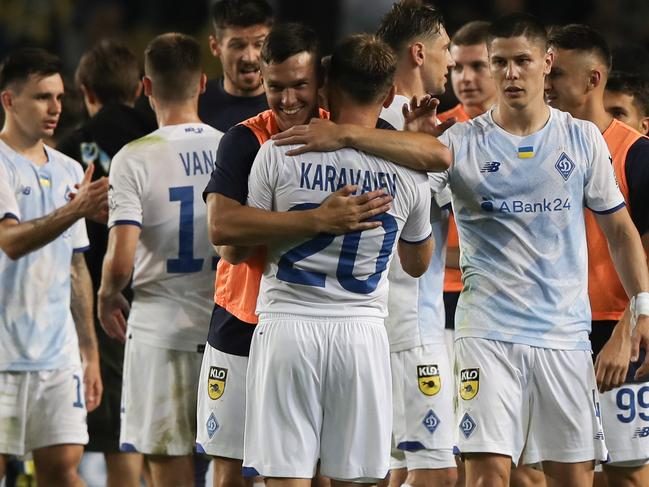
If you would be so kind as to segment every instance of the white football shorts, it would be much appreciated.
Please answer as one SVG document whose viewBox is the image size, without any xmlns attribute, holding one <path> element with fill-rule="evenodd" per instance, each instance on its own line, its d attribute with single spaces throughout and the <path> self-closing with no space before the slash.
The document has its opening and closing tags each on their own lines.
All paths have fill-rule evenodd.
<svg viewBox="0 0 649 487">
<path fill-rule="evenodd" d="M 120 450 L 125 451 L 137 451 L 145 454 L 174 456 L 191 454 L 194 450 L 196 434 L 196 401 L 202 354 L 198 352 L 182 351 L 160 348 L 139 342 L 129 335 L 125 349 L 122 391 L 122 407 L 120 437 Z"/>
<path fill-rule="evenodd" d="M 392 468 L 428 469 L 454 468 L 456 465 L 453 453 L 455 441 L 455 421 L 453 405 L 454 393 L 454 379 L 445 343 L 420 346 L 390 354 L 393 394 L 393 441 L 396 449 L 404 451 L 405 465 L 401 466 L 400 455 L 393 455 L 391 463 Z"/>
<path fill-rule="evenodd" d="M 361 317 L 326 319 L 278 314 L 261 315 L 252 342 L 247 377 L 246 423 L 244 443 L 244 466 L 266 477 L 313 478 L 319 458 L 321 475 L 335 479 L 362 482 L 374 482 L 385 477 L 389 469 L 392 405 L 388 341 L 383 319 Z"/>
<path fill-rule="evenodd" d="M 603 425 L 610 457 L 610 462 L 606 465 L 619 466 L 640 466 L 649 463 L 649 383 L 629 383 L 600 395 L 600 401 Z"/>
<path fill-rule="evenodd" d="M 12 372 L 6 371 L 0 372 L 0 453 L 21 456 L 39 448 L 61 444 L 76 444 L 85 445 L 88 441 L 82 367 L 78 364 L 60 369 L 39 371 Z"/>
<path fill-rule="evenodd" d="M 591 460 L 606 461 L 607 456 L 593 365 L 590 351 L 549 349 L 477 338 L 461 338 L 456 341 L 457 379 L 459 386 L 458 408 L 456 414 L 459 435 L 458 448 L 461 453 L 484 452 L 496 453 L 510 456 L 513 462 L 527 464 L 549 461 L 572 463 Z"/>
<path fill-rule="evenodd" d="M 196 449 L 200 452 L 214 456 L 237 459 L 243 459 L 243 447 L 245 418 L 246 376 L 248 357 L 229 354 L 220 351 L 206 344 L 201 367 L 198 392 L 197 427 Z"/>
</svg>

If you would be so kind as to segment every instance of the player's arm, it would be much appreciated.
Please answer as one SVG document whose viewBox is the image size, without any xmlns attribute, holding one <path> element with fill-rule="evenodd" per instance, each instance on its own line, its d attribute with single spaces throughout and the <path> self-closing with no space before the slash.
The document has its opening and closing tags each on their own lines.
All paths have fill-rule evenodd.
<svg viewBox="0 0 649 487">
<path fill-rule="evenodd" d="M 210 193 L 207 197 L 208 229 L 212 244 L 216 246 L 231 245 L 263 245 L 288 238 L 308 237 L 321 233 L 343 234 L 352 231 L 362 231 L 380 226 L 380 222 L 363 222 L 368 218 L 386 212 L 390 207 L 391 197 L 381 190 L 366 193 L 356 196 L 349 196 L 356 190 L 355 186 L 347 185 L 329 196 L 321 206 L 315 209 L 296 212 L 274 212 L 244 205 L 238 201 L 218 193 Z M 222 257 L 223 249 L 218 248 L 219 253 Z"/>
<path fill-rule="evenodd" d="M 83 254 L 75 251 L 72 258 L 71 273 L 71 295 L 70 308 L 75 324 L 84 371 L 85 404 L 88 411 L 93 411 L 100 404 L 103 390 L 99 362 L 99 354 L 92 313 L 93 303 L 92 283 Z"/>
<path fill-rule="evenodd" d="M 103 261 L 101 286 L 98 292 L 98 315 L 102 326 L 108 335 L 124 343 L 126 334 L 126 319 L 130 310 L 129 303 L 121 292 L 128 284 L 132 273 L 136 248 L 141 231 L 139 226 L 131 224 L 120 224 L 114 226 L 110 229 L 106 254 Z"/>
<path fill-rule="evenodd" d="M 401 239 L 398 243 L 398 253 L 403 270 L 411 276 L 417 278 L 425 273 L 429 265 L 434 248 L 434 240 L 430 237 L 423 242 L 414 244 L 405 242 Z"/>
<path fill-rule="evenodd" d="M 649 273 L 644 249 L 638 232 L 632 221 L 626 207 L 620 210 L 606 214 L 596 214 L 597 221 L 607 240 L 610 254 L 621 282 L 628 296 L 632 299 L 636 299 L 642 304 L 649 295 L 649 279 Z M 649 351 L 649 310 L 642 307 L 638 310 L 636 326 L 632 331 L 633 335 L 631 353 L 631 360 L 634 361 L 638 359 L 640 347 Z M 649 360 L 647 358 L 637 372 L 636 377 L 646 375 L 649 371 Z M 640 298 L 635 298 L 641 293 Z M 634 318 L 632 314 L 631 318 L 632 322 Z"/>
<path fill-rule="evenodd" d="M 304 144 L 303 146 L 286 153 L 291 156 L 316 151 L 320 152 L 337 150 L 346 147 L 351 147 L 380 157 L 394 162 L 400 165 L 417 170 L 434 172 L 447 170 L 451 163 L 451 155 L 447 147 L 442 144 L 437 138 L 427 133 L 398 131 L 368 128 L 350 124 L 337 124 L 329 120 L 317 119 L 312 119 L 308 125 L 295 126 L 274 136 L 273 139 L 277 145 Z"/>
<path fill-rule="evenodd" d="M 14 260 L 51 242 L 81 218 L 105 219 L 107 211 L 107 202 L 108 180 L 104 178 L 90 182 L 95 167 L 91 164 L 86 171 L 75 196 L 69 203 L 40 218 L 22 222 L 14 215 L 6 216 L 0 222 L 0 247 L 7 256 Z"/>
</svg>

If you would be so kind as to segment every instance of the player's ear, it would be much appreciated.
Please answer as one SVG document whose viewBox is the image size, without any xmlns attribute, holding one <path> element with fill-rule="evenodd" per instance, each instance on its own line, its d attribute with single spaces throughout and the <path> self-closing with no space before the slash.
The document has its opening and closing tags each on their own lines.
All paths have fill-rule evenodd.
<svg viewBox="0 0 649 487">
<path fill-rule="evenodd" d="M 143 76 L 142 81 L 143 88 L 145 96 L 150 97 L 152 94 L 152 83 L 151 79 L 147 76 Z"/>
<path fill-rule="evenodd" d="M 413 42 L 408 48 L 409 55 L 412 62 L 415 66 L 420 66 L 423 64 L 425 56 L 424 51 L 425 51 L 423 43 L 419 42 Z"/>
<path fill-rule="evenodd" d="M 588 81 L 588 87 L 589 91 L 596 88 L 602 84 L 604 78 L 603 78 L 602 74 L 599 70 L 595 69 L 592 69 L 589 74 Z"/>
<path fill-rule="evenodd" d="M 645 117 L 641 119 L 640 124 L 640 132 L 645 135 L 649 135 L 649 117 Z"/>
<path fill-rule="evenodd" d="M 201 73 L 201 76 L 199 82 L 199 93 L 201 94 L 205 93 L 206 87 L 207 78 L 205 73 Z"/>
<path fill-rule="evenodd" d="M 209 45 L 210 51 L 214 57 L 220 57 L 221 53 L 221 50 L 219 40 L 213 35 L 209 35 Z"/>
<path fill-rule="evenodd" d="M 548 49 L 545 53 L 544 58 L 544 67 L 543 72 L 545 76 L 549 75 L 554 61 L 554 53 L 552 49 Z"/>
<path fill-rule="evenodd" d="M 5 111 L 11 107 L 13 103 L 13 94 L 8 90 L 3 90 L 0 94 L 0 99 L 2 106 Z"/>
<path fill-rule="evenodd" d="M 82 83 L 80 86 L 82 93 L 88 104 L 94 104 L 98 101 L 97 100 L 96 96 L 92 90 Z"/>
<path fill-rule="evenodd" d="M 141 81 L 138 81 L 135 91 L 134 100 L 136 100 L 141 96 L 143 87 Z"/>
<path fill-rule="evenodd" d="M 387 109 L 392 103 L 396 94 L 396 86 L 392 85 L 384 101 L 382 106 Z"/>
</svg>

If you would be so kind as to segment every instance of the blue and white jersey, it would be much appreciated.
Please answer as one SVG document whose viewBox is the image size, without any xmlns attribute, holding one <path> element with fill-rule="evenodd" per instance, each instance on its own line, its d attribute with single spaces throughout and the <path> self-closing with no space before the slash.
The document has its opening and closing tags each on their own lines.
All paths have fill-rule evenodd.
<svg viewBox="0 0 649 487">
<path fill-rule="evenodd" d="M 136 339 L 153 346 L 177 350 L 194 351 L 206 341 L 213 304 L 213 285 L 215 254 L 208 237 L 206 223 L 206 207 L 201 197 L 202 191 L 209 181 L 222 133 L 202 123 L 189 123 L 163 127 L 126 145 L 112 160 L 110 177 L 109 202 L 109 226 L 127 224 L 142 227 L 135 254 L 133 280 L 134 298 L 128 320 L 129 331 Z"/>
<path fill-rule="evenodd" d="M 624 200 L 616 184 L 607 145 L 595 125 L 550 108 L 550 116 L 546 125 L 536 133 L 523 137 L 510 134 L 497 125 L 489 112 L 470 121 L 453 126 L 439 139 L 452 150 L 454 163 L 448 171 L 430 176 L 434 188 L 450 184 L 454 211 L 460 237 L 460 261 L 464 286 L 456 311 L 456 337 L 477 337 L 555 349 L 590 349 L 589 334 L 591 318 L 587 287 L 587 252 L 584 221 L 584 207 L 603 214 L 614 212 L 624 206 Z"/>
<path fill-rule="evenodd" d="M 413 278 L 404 271 L 397 254 L 390 265 L 389 274 L 388 316 L 386 320 L 386 326 L 391 352 L 397 352 L 432 343 L 445 343 L 444 331 L 445 323 L 445 314 L 443 298 L 443 288 L 449 215 L 450 195 L 448 190 L 443 190 L 441 194 L 436 196 L 431 202 L 430 219 L 435 246 L 430 264 L 425 274 L 418 278 Z M 403 105 L 409 103 L 409 99 L 401 95 L 396 95 L 391 105 L 383 109 L 380 116 L 399 130 L 404 129 Z"/>
<path fill-rule="evenodd" d="M 420 242 L 429 238 L 431 231 L 429 220 L 430 206 L 430 192 L 425 175 L 393 164 L 387 161 L 350 148 L 324 153 L 309 153 L 296 157 L 285 157 L 285 153 L 291 147 L 277 147 L 270 141 L 263 144 L 253 164 L 249 182 L 248 205 L 268 210 L 285 211 L 298 211 L 317 207 L 332 193 L 347 184 L 358 184 L 360 193 L 385 188 L 393 197 L 392 207 L 387 213 L 374 217 L 382 223 L 380 228 L 338 236 L 324 234 L 305 240 L 283 242 L 268 247 L 267 262 L 261 282 L 257 309 L 258 313 L 274 312 L 323 317 L 362 316 L 384 318 L 387 313 L 387 270 L 400 238 L 411 243 Z"/>
<path fill-rule="evenodd" d="M 76 331 L 70 309 L 70 291 L 71 261 L 73 252 L 86 250 L 89 244 L 86 232 L 85 223 L 82 218 L 50 243 L 14 261 L 0 250 L 0 274 L 2 278 L 0 289 L 0 371 L 11 371 L 52 370 L 78 364 L 80 360 Z M 11 218 L 24 222 L 45 216 L 68 202 L 76 184 L 84 178 L 81 166 L 75 161 L 45 145 L 48 161 L 40 166 L 27 159 L 0 141 L 0 219 Z"/>
</svg>

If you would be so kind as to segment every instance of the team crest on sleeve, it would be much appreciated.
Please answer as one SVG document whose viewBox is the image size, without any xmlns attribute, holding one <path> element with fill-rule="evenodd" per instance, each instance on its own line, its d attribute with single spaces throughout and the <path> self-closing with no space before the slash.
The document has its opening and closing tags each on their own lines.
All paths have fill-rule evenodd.
<svg viewBox="0 0 649 487">
<path fill-rule="evenodd" d="M 460 395 L 462 399 L 466 400 L 470 400 L 474 398 L 477 394 L 479 390 L 479 368 L 470 368 L 461 370 L 460 375 Z"/>
<path fill-rule="evenodd" d="M 563 151 L 554 166 L 561 175 L 565 181 L 567 181 L 575 168 L 575 164 Z"/>
<path fill-rule="evenodd" d="M 435 364 L 430 364 L 426 365 L 418 365 L 417 367 L 418 383 L 420 391 L 427 396 L 432 396 L 438 393 L 441 388 L 441 380 L 438 366 Z"/>
<path fill-rule="evenodd" d="M 208 394 L 211 400 L 215 400 L 219 399 L 223 395 L 226 384 L 227 375 L 228 369 L 212 366 L 211 366 L 209 371 L 208 380 Z"/>
</svg>

